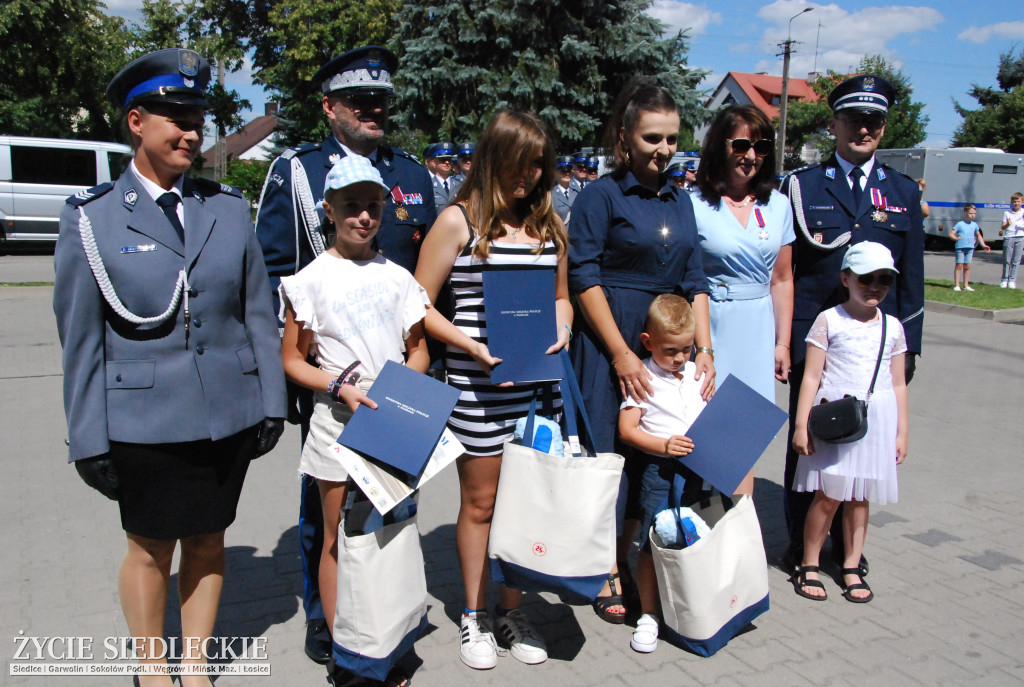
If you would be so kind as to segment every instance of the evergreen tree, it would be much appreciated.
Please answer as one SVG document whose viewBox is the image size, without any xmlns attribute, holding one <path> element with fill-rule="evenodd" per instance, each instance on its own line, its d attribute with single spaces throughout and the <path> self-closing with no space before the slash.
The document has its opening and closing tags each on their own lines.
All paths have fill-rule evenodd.
<svg viewBox="0 0 1024 687">
<path fill-rule="evenodd" d="M 957 146 L 972 146 L 1000 148 L 1012 153 L 1024 153 L 1024 48 L 1016 57 L 1012 50 L 1001 55 L 997 76 L 998 90 L 973 84 L 970 94 L 982 106 L 976 110 L 968 110 L 955 101 L 955 108 L 964 120 L 955 132 L 953 144 Z"/>
<path fill-rule="evenodd" d="M 865 56 L 856 69 L 857 74 L 873 73 L 882 76 L 890 82 L 895 92 L 894 100 L 889 107 L 885 134 L 879 144 L 879 149 L 896 148 L 912 148 L 924 141 L 929 117 L 923 114 L 923 103 L 913 101 L 913 89 L 908 77 L 893 64 L 880 55 Z M 810 85 L 819 96 L 819 100 L 812 102 L 804 101 L 791 103 L 788 110 L 787 123 L 787 146 L 798 152 L 809 141 L 821 152 L 823 158 L 830 156 L 835 148 L 834 141 L 828 133 L 828 123 L 833 116 L 826 100 L 833 89 L 850 76 L 829 70 L 828 75 L 819 78 Z M 793 168 L 803 164 L 797 155 L 787 155 L 786 168 Z"/>
<path fill-rule="evenodd" d="M 698 125 L 706 118 L 695 86 L 705 73 L 686 67 L 686 37 L 683 32 L 663 40 L 664 24 L 643 12 L 652 4 L 649 0 L 598 1 L 594 0 L 449 0 L 432 4 L 406 0 L 397 18 L 398 29 L 394 44 L 402 62 L 397 78 L 399 103 L 396 116 L 408 129 L 425 131 L 432 140 L 475 140 L 496 110 L 506 108 L 533 110 L 550 126 L 560 152 L 570 151 L 585 145 L 597 145 L 616 93 L 637 75 L 649 75 L 673 94 L 680 108 L 684 129 Z"/>
</svg>

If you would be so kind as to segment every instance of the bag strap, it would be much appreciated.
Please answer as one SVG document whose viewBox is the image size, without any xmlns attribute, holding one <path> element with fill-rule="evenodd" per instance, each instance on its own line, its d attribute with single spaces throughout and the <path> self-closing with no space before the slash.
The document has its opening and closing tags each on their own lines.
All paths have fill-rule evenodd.
<svg viewBox="0 0 1024 687">
<path fill-rule="evenodd" d="M 581 446 L 592 455 L 598 455 L 593 443 L 593 433 L 582 395 L 568 352 L 563 349 L 558 354 L 562 360 L 564 373 L 561 383 L 563 411 L 569 433 L 567 437 L 574 455 L 579 455 L 581 451 Z M 582 422 L 585 434 L 582 442 L 578 433 L 576 420 L 577 415 Z"/>
<path fill-rule="evenodd" d="M 879 311 L 882 322 L 882 327 L 881 340 L 877 359 L 868 393 L 864 403 L 868 403 L 872 394 L 880 367 L 883 356 L 886 337 L 886 320 L 887 318 L 884 312 Z"/>
</svg>

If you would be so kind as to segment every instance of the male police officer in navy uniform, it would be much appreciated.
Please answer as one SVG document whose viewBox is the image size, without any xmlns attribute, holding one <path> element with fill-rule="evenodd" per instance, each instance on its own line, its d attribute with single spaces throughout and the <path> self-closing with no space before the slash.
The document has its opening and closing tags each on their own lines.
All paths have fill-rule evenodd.
<svg viewBox="0 0 1024 687">
<path fill-rule="evenodd" d="M 791 541 L 781 563 L 788 570 L 801 563 L 804 521 L 814 493 L 792 492 L 798 455 L 792 448 L 793 424 L 805 362 L 806 337 L 815 318 L 822 311 L 841 303 L 839 272 L 848 246 L 863 241 L 879 242 L 889 248 L 899 272 L 880 309 L 901 319 L 907 339 L 907 382 L 913 377 L 915 358 L 921 351 L 924 298 L 923 248 L 924 238 L 920 188 L 914 180 L 876 161 L 875 152 L 884 133 L 888 108 L 893 104 L 894 90 L 884 78 L 871 74 L 853 77 L 836 86 L 827 100 L 834 113 L 828 129 L 836 138 L 836 153 L 826 161 L 797 170 L 785 178 L 781 189 L 792 201 L 796 234 L 793 256 L 794 274 L 794 308 L 791 339 L 790 420 L 785 472 L 786 519 Z M 833 519 L 832 544 L 834 555 L 842 559 L 841 516 Z M 866 559 L 861 560 L 862 573 L 867 573 Z"/>
<path fill-rule="evenodd" d="M 573 161 L 572 156 L 561 156 L 556 159 L 557 181 L 552 188 L 552 199 L 555 210 L 564 222 L 567 220 L 573 203 L 579 192 L 578 188 L 572 184 L 572 173 Z"/>
<path fill-rule="evenodd" d="M 277 304 L 277 287 L 282 276 L 294 274 L 330 245 L 321 204 L 326 176 L 336 160 L 355 153 L 370 158 L 391 191 L 387 198 L 379 231 L 375 239 L 379 253 L 412 272 L 415 268 L 422 240 L 436 218 L 433 189 L 427 170 L 409 153 L 383 144 L 389 113 L 389 102 L 394 90 L 391 78 L 397 67 L 396 55 L 380 46 L 365 46 L 333 58 L 314 75 L 313 81 L 323 92 L 322 104 L 333 134 L 322 142 L 286 150 L 271 166 L 260 203 L 256 226 Z M 322 543 L 322 520 L 318 488 L 314 479 L 304 476 L 300 512 L 300 528 L 305 580 L 304 604 L 307 616 L 306 654 L 314 661 L 326 664 L 331 654 L 330 635 L 320 602 L 317 577 Z M 290 385 L 290 390 L 299 399 L 299 420 L 305 437 L 313 401 L 310 393 Z"/>
</svg>

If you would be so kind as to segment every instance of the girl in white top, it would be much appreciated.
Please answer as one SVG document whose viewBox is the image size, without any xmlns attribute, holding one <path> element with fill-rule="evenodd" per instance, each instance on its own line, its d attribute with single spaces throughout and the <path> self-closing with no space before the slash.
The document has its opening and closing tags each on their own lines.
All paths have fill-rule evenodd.
<svg viewBox="0 0 1024 687">
<path fill-rule="evenodd" d="M 792 581 L 797 595 L 821 601 L 827 597 L 818 576 L 819 554 L 840 502 L 845 502 L 843 513 L 845 544 L 843 570 L 843 596 L 853 603 L 867 603 L 874 595 L 860 575 L 859 564 L 865 541 L 870 502 L 884 504 L 897 501 L 896 466 L 905 460 L 908 448 L 908 416 L 904 361 L 907 348 L 902 325 L 897 318 L 885 315 L 879 309 L 896 272 L 890 252 L 884 245 L 862 241 L 849 249 L 842 262 L 841 283 L 850 292 L 847 302 L 820 314 L 809 332 L 804 378 L 797 407 L 793 445 L 800 456 L 794 483 L 796 490 L 816 492 L 805 523 L 803 562 Z M 807 427 L 811 407 L 823 400 L 835 401 L 849 394 L 865 400 L 882 344 L 882 317 L 886 322 L 882 360 L 868 404 L 868 428 L 865 437 L 852 443 L 838 444 L 814 440 Z"/>
<path fill-rule="evenodd" d="M 332 620 L 336 605 L 337 539 L 341 509 L 345 501 L 347 473 L 329 449 L 358 405 L 377 406 L 363 393 L 389 359 L 425 373 L 429 360 L 422 323 L 430 299 L 408 271 L 377 254 L 370 244 L 379 227 L 388 188 L 367 158 L 350 154 L 336 163 L 326 178 L 323 208 L 336 229 L 335 244 L 294 276 L 281 278 L 280 293 L 285 327 L 282 344 L 284 368 L 289 380 L 315 390 L 316 403 L 301 458 L 300 471 L 318 479 L 324 520 L 324 541 L 319 571 L 320 590 L 325 617 Z M 316 358 L 316 365 L 306 362 L 310 354 Z"/>
</svg>

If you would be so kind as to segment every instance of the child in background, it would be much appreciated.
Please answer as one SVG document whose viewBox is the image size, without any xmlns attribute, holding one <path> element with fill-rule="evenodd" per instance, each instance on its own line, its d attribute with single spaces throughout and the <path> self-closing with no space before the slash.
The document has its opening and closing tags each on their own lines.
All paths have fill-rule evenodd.
<svg viewBox="0 0 1024 687">
<path fill-rule="evenodd" d="M 335 228 L 335 244 L 295 275 L 282 278 L 279 286 L 285 327 L 282 343 L 284 370 L 289 379 L 315 391 L 315 406 L 300 461 L 300 472 L 318 479 L 324 522 L 324 542 L 319 570 L 320 589 L 325 616 L 330 628 L 336 606 L 339 525 L 347 491 L 348 474 L 330 448 L 360 403 L 375 409 L 377 405 L 364 394 L 387 361 L 403 362 L 420 373 L 427 370 L 429 359 L 422 323 L 429 305 L 427 294 L 408 271 L 375 252 L 370 243 L 379 228 L 388 186 L 367 158 L 352 154 L 341 158 L 326 176 L 323 209 Z M 388 683 L 399 684 L 406 680 L 397 666 Z M 306 361 L 309 354 L 315 355 L 316 365 Z"/>
<path fill-rule="evenodd" d="M 1017 192 L 1011 195 L 1011 209 L 1005 212 L 1001 225 L 1003 241 L 1003 270 L 1000 288 L 1016 288 L 1016 276 L 1024 248 L 1024 205 L 1024 194 Z"/>
<path fill-rule="evenodd" d="M 652 355 L 642 363 L 650 374 L 653 391 L 645 402 L 638 402 L 629 394 L 619 410 L 618 427 L 622 441 L 654 458 L 644 472 L 641 489 L 641 513 L 640 541 L 642 548 L 638 558 L 635 574 L 643 615 L 638 621 L 629 644 L 636 651 L 649 654 L 657 648 L 660 623 L 658 586 L 648 536 L 655 513 L 666 501 L 678 463 L 674 459 L 692 452 L 694 443 L 684 434 L 706 405 L 700 393 L 703 376 L 695 380 L 696 366 L 690 361 L 694 340 L 694 317 L 689 303 L 679 295 L 661 294 L 651 302 L 641 342 Z"/>
<path fill-rule="evenodd" d="M 964 220 L 956 224 L 950 234 L 951 238 L 955 240 L 955 250 L 954 291 L 960 291 L 961 274 L 963 278 L 964 290 L 969 291 L 974 291 L 969 282 L 969 278 L 973 253 L 976 245 L 980 244 L 986 252 L 992 250 L 985 242 L 978 224 L 974 221 L 977 213 L 976 206 L 968 202 L 963 209 Z"/>
<path fill-rule="evenodd" d="M 904 361 L 907 348 L 903 328 L 898 318 L 883 314 L 877 307 L 886 296 L 896 271 L 890 251 L 880 243 L 860 242 L 849 249 L 844 257 L 840 279 L 850 294 L 846 302 L 820 314 L 809 332 L 805 370 L 797 408 L 793 446 L 800 455 L 794 482 L 795 491 L 815 491 L 815 497 L 808 512 L 804 532 L 804 556 L 798 572 L 791 578 L 796 594 L 816 601 L 828 598 L 819 576 L 819 554 L 840 502 L 845 502 L 843 513 L 845 547 L 842 574 L 843 596 L 852 603 L 867 603 L 874 595 L 861 576 L 859 565 L 866 535 L 870 501 L 880 505 L 898 501 L 896 466 L 906 459 L 908 444 L 908 411 Z M 881 341 L 883 316 L 886 322 L 885 341 L 874 389 L 868 401 L 868 430 L 862 440 L 841 444 L 814 441 L 807 427 L 811 407 L 824 399 L 837 400 L 848 394 L 864 399 L 871 384 Z"/>
</svg>

